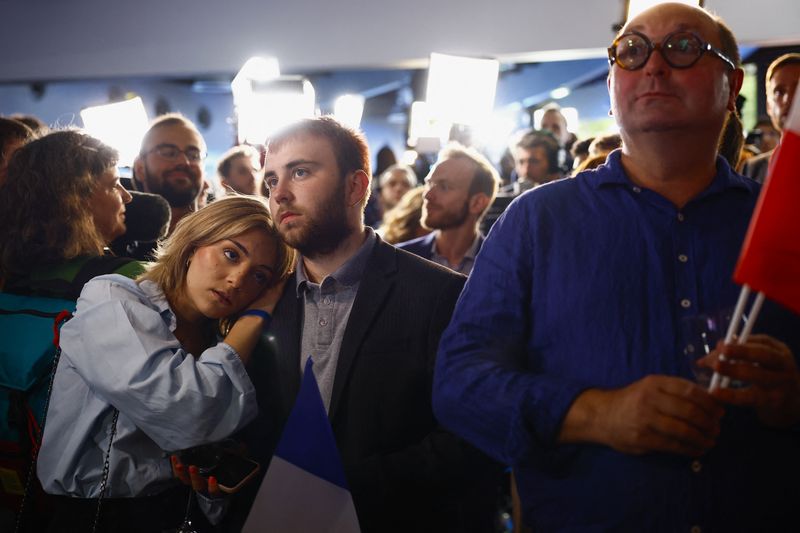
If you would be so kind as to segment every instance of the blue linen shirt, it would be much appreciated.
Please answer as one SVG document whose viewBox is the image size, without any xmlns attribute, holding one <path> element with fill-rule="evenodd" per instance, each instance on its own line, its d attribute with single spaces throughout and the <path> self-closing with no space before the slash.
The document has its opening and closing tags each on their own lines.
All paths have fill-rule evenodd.
<svg viewBox="0 0 800 533">
<path fill-rule="evenodd" d="M 175 484 L 169 459 L 169 452 L 223 439 L 252 419 L 257 411 L 255 391 L 243 365 L 233 348 L 222 341 L 196 356 L 185 351 L 173 334 L 176 324 L 175 316 L 160 288 L 151 281 L 136 282 L 119 274 L 96 277 L 85 285 L 77 304 L 76 314 L 61 329 L 61 357 L 56 374 L 37 469 L 44 490 L 51 494 L 85 498 L 98 498 L 105 455 L 109 441 L 113 406 L 120 412 L 111 450 L 107 497 L 118 498 L 154 495 Z"/>
<path fill-rule="evenodd" d="M 799 448 L 796 432 L 766 430 L 748 410 L 728 408 L 717 445 L 707 456 L 695 459 L 669 454 L 626 455 L 600 445 L 564 445 L 556 443 L 563 419 L 577 395 L 588 388 L 610 389 L 625 386 L 649 374 L 692 377 L 689 360 L 683 353 L 692 342 L 682 324 L 690 317 L 732 307 L 740 290 L 730 279 L 759 190 L 759 184 L 734 173 L 722 158 L 718 159 L 716 176 L 708 188 L 680 209 L 655 192 L 638 187 L 624 174 L 618 150 L 598 169 L 536 188 L 515 200 L 490 231 L 441 342 L 434 377 L 434 410 L 442 423 L 492 456 L 514 467 L 526 522 L 537 531 L 688 531 L 692 527 L 724 531 L 770 528 L 767 511 L 787 512 L 796 505 Z M 783 316 L 785 323 L 800 331 L 796 318 Z M 778 483 L 773 476 L 782 468 L 786 472 Z"/>
</svg>

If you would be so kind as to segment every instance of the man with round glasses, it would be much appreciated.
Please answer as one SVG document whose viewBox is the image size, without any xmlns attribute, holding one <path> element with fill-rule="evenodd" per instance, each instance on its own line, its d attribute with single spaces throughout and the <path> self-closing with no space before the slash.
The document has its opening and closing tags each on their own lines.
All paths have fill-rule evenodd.
<svg viewBox="0 0 800 533">
<path fill-rule="evenodd" d="M 181 115 L 173 113 L 161 116 L 154 121 L 143 137 L 140 152 L 134 163 L 134 184 L 138 190 L 159 195 L 165 198 L 171 207 L 170 233 L 180 219 L 198 208 L 198 198 L 203 188 L 204 173 L 203 166 L 206 153 L 206 144 L 201 134 L 193 123 Z"/>
<path fill-rule="evenodd" d="M 434 412 L 443 425 L 514 469 L 526 524 L 538 531 L 784 531 L 794 528 L 800 458 L 797 428 L 800 423 L 800 376 L 795 354 L 800 353 L 800 320 L 769 301 L 754 327 L 760 335 L 741 346 L 724 348 L 738 364 L 720 368 L 715 351 L 701 359 L 704 365 L 736 372 L 749 387 L 710 392 L 696 380 L 690 355 L 705 350 L 686 325 L 690 320 L 734 307 L 739 291 L 731 277 L 760 188 L 757 183 L 734 173 L 716 149 L 742 83 L 737 44 L 728 27 L 702 9 L 670 2 L 646 10 L 628 22 L 610 48 L 609 94 L 623 144 L 601 167 L 530 191 L 511 204 L 487 237 L 440 344 L 434 378 Z"/>
</svg>

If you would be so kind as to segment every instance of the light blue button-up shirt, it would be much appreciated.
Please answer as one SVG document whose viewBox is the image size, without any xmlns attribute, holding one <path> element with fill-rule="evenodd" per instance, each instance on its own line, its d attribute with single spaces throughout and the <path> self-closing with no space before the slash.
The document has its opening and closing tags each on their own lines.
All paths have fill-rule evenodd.
<svg viewBox="0 0 800 533">
<path fill-rule="evenodd" d="M 169 460 L 169 452 L 223 439 L 252 419 L 257 411 L 255 391 L 242 363 L 233 348 L 222 342 L 195 356 L 186 352 L 173 334 L 177 320 L 160 288 L 151 281 L 137 282 L 119 275 L 107 275 L 96 278 L 85 285 L 77 304 L 76 315 L 61 328 L 62 354 L 54 383 L 38 465 L 38 476 L 47 493 L 88 498 L 98 497 L 105 455 L 109 442 L 113 406 L 120 411 L 111 453 L 107 497 L 133 497 L 157 494 L 175 482 Z"/>
</svg>

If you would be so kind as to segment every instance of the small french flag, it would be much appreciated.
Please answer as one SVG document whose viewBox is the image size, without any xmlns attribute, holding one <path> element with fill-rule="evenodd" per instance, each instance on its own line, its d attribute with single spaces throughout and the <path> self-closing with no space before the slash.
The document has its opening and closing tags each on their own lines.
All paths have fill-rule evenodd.
<svg viewBox="0 0 800 533">
<path fill-rule="evenodd" d="M 296 533 L 320 532 L 343 533 L 361 533 L 352 498 L 348 488 L 332 430 L 312 369 L 313 362 L 310 357 L 306 364 L 299 394 L 243 529 L 243 533 L 262 533 L 267 532 Z"/>
</svg>

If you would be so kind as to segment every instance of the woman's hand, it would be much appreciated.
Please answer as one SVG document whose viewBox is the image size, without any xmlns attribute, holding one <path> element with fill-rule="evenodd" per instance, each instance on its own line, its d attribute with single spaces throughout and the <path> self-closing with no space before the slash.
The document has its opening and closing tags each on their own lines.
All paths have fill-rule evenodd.
<svg viewBox="0 0 800 533">
<path fill-rule="evenodd" d="M 277 304 L 283 293 L 287 278 L 283 278 L 274 285 L 268 288 L 252 302 L 249 308 L 252 309 L 260 309 L 272 314 Z"/>
<path fill-rule="evenodd" d="M 188 468 L 182 463 L 177 455 L 172 455 L 171 460 L 173 475 L 181 481 L 185 485 L 191 486 L 193 490 L 205 496 L 218 497 L 222 495 L 215 477 L 213 476 L 206 478 L 200 475 L 197 467 L 189 464 Z"/>
</svg>

